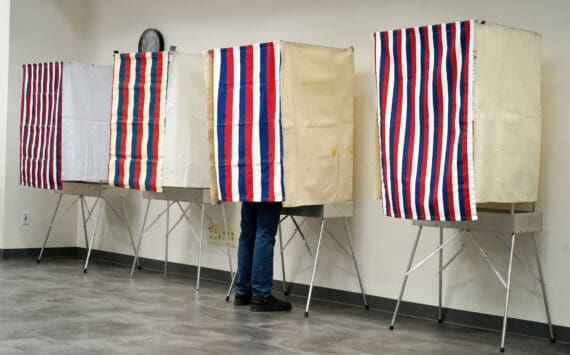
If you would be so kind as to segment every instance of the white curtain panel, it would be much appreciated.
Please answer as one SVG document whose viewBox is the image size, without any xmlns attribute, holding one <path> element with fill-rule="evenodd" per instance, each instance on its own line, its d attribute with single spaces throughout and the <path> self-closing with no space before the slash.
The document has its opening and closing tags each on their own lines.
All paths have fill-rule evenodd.
<svg viewBox="0 0 570 355">
<path fill-rule="evenodd" d="M 112 73 L 112 67 L 74 63 L 64 63 L 62 95 L 62 181 L 106 182 L 108 177 L 109 139 L 109 121 L 111 105 Z"/>
<path fill-rule="evenodd" d="M 167 94 L 166 121 L 164 140 L 163 186 L 168 187 L 199 188 L 210 188 L 210 182 L 208 148 L 205 91 L 205 81 L 202 55 L 177 52 L 173 52 L 170 59 Z"/>
</svg>

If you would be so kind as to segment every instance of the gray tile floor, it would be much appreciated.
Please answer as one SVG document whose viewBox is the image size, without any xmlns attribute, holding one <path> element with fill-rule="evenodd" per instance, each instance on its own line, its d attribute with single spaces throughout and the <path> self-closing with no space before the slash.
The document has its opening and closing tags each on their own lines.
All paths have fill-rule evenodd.
<svg viewBox="0 0 570 355">
<path fill-rule="evenodd" d="M 498 333 L 402 317 L 395 332 L 388 331 L 389 314 L 318 301 L 313 302 L 309 319 L 303 317 L 304 299 L 289 297 L 295 308 L 291 313 L 270 314 L 249 312 L 248 308 L 237 308 L 225 302 L 224 293 L 227 285 L 203 280 L 200 292 L 195 292 L 194 279 L 172 276 L 165 280 L 160 273 L 140 271 L 133 280 L 128 280 L 128 268 L 100 262 L 92 262 L 88 274 L 82 274 L 81 261 L 73 259 L 46 258 L 39 266 L 29 259 L 0 260 L 0 354 L 122 354 L 269 353 L 469 354 L 498 354 Z M 548 341 L 509 335 L 507 339 L 507 354 L 570 354 L 570 345 L 558 344 L 552 345 Z"/>
</svg>

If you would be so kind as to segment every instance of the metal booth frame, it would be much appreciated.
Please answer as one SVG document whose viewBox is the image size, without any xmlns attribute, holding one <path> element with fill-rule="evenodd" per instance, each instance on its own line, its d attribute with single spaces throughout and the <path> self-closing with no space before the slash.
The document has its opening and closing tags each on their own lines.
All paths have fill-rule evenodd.
<svg viewBox="0 0 570 355">
<path fill-rule="evenodd" d="M 206 216 L 213 225 L 213 220 L 205 211 L 206 205 L 217 206 L 212 203 L 210 195 L 210 189 L 206 188 L 183 188 L 165 187 L 163 193 L 151 192 L 143 192 L 143 198 L 147 200 L 143 222 L 140 230 L 138 242 L 136 247 L 130 274 L 130 278 L 134 277 L 135 268 L 140 252 L 141 244 L 144 236 L 164 215 L 166 220 L 164 259 L 164 267 L 163 271 L 165 278 L 167 275 L 169 236 L 184 218 L 187 221 L 192 233 L 199 245 L 199 250 L 197 266 L 196 285 L 196 291 L 199 291 L 201 271 L 204 236 L 204 217 Z M 233 279 L 234 274 L 230 251 L 230 246 L 225 208 L 224 204 L 219 204 L 223 220 L 224 228 L 224 236 L 230 272 L 230 277 Z M 166 201 L 166 207 L 160 212 L 156 216 L 153 221 L 147 224 L 150 205 L 153 200 Z M 193 205 L 200 205 L 200 230 L 197 232 L 192 224 L 190 216 L 188 213 Z M 170 224 L 170 208 L 174 205 L 178 206 L 181 215 L 171 227 Z M 182 205 L 182 203 L 189 203 L 185 209 Z"/>
<path fill-rule="evenodd" d="M 134 253 L 136 250 L 132 232 L 129 225 L 128 216 L 123 197 L 120 196 L 124 217 L 112 206 L 104 195 L 105 192 L 111 192 L 119 190 L 104 183 L 70 182 L 63 182 L 63 189 L 56 192 L 59 196 L 46 233 L 43 244 L 37 259 L 38 264 L 41 262 L 46 246 L 51 235 L 53 227 L 58 218 L 62 218 L 79 202 L 81 206 L 81 211 L 83 230 L 87 252 L 83 272 L 87 273 L 89 263 L 102 211 L 104 205 L 107 205 L 118 219 L 123 227 L 127 230 Z M 64 195 L 77 196 L 65 209 L 63 213 L 58 216 L 58 212 Z M 90 238 L 88 237 L 87 224 L 93 217 L 97 206 L 98 208 Z M 85 197 L 92 197 L 96 199 L 90 207 Z M 136 264 L 140 267 L 139 261 L 137 257 Z"/>
<path fill-rule="evenodd" d="M 465 232 L 481 255 L 505 290 L 505 295 L 500 347 L 500 352 L 504 352 L 508 317 L 509 298 L 511 291 L 511 280 L 513 265 L 513 260 L 517 260 L 520 264 L 524 266 L 523 260 L 515 253 L 515 245 L 516 239 L 522 237 L 522 233 L 530 236 L 537 265 L 538 276 L 527 267 L 526 271 L 530 272 L 538 281 L 540 285 L 543 299 L 548 327 L 549 338 L 553 344 L 555 340 L 551 319 L 543 273 L 535 235 L 535 232 L 540 231 L 542 227 L 542 213 L 534 210 L 534 203 L 531 211 L 516 211 L 513 203 L 510 211 L 478 210 L 478 220 L 454 222 L 446 221 L 432 221 L 414 220 L 412 224 L 419 227 L 417 233 L 403 279 L 400 291 L 390 325 L 390 330 L 394 329 L 395 324 L 399 309 L 407 283 L 409 275 L 434 256 L 438 255 L 438 321 L 443 322 L 442 294 L 443 278 L 443 272 L 460 254 L 464 250 L 465 242 L 444 264 L 443 259 L 443 250 L 453 240 L 458 237 L 459 232 L 444 242 L 443 229 L 450 229 Z M 510 245 L 503 244 L 509 253 L 507 276 L 506 280 L 493 263 L 485 250 L 477 240 L 475 232 L 490 233 L 500 239 L 496 234 L 506 234 L 511 236 Z M 439 244 L 433 252 L 414 265 L 413 263 L 423 227 L 432 227 L 439 228 Z"/>
<path fill-rule="evenodd" d="M 353 216 L 353 203 L 350 201 L 339 203 L 320 205 L 293 207 L 285 207 L 282 211 L 278 231 L 282 272 L 283 292 L 286 296 L 288 293 L 285 269 L 285 261 L 284 252 L 291 241 L 297 234 L 302 239 L 308 254 L 313 260 L 312 274 L 305 309 L 304 316 L 308 318 L 317 269 L 323 237 L 326 234 L 330 236 L 339 248 L 352 258 L 355 269 L 358 282 L 362 295 L 364 308 L 368 310 L 369 308 L 356 256 L 352 246 L 352 236 L 347 219 Z M 315 254 L 313 255 L 306 238 L 296 217 L 313 218 L 318 218 L 320 222 L 319 234 Z M 326 226 L 326 220 L 342 218 L 344 223 L 348 247 L 344 246 Z M 294 231 L 284 245 L 283 240 L 281 224 L 288 218 L 293 222 L 295 228 Z M 235 282 L 236 277 L 239 269 L 234 276 L 226 294 L 226 301 L 229 301 Z"/>
</svg>

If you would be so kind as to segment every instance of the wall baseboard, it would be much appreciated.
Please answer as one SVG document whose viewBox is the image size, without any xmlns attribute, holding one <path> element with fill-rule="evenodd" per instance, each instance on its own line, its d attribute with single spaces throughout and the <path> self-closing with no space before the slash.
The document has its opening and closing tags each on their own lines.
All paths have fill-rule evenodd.
<svg viewBox="0 0 570 355">
<path fill-rule="evenodd" d="M 21 249 L 0 249 L 0 259 L 17 258 L 38 258 L 41 248 L 23 248 Z M 43 257 L 77 257 L 77 247 L 55 247 L 53 248 L 45 248 L 44 252 Z"/>
<path fill-rule="evenodd" d="M 443 314 L 445 322 L 470 327 L 500 332 L 502 325 L 502 317 L 480 313 L 454 309 L 444 308 Z M 358 307 L 362 307 L 362 295 L 358 293 L 316 286 L 313 289 L 313 298 Z M 513 318 L 509 318 L 508 329 L 510 333 L 539 338 L 548 339 L 548 329 L 546 323 L 525 320 Z M 406 316 L 418 318 L 436 320 L 438 308 L 434 306 L 404 301 L 401 304 L 399 314 Z M 117 253 L 92 249 L 91 259 L 123 265 L 132 265 L 133 256 Z M 45 248 L 44 257 L 63 257 L 84 258 L 86 254 L 86 248 L 66 247 L 68 248 Z M 392 314 L 397 300 L 378 296 L 366 295 L 370 308 Z M 0 259 L 17 258 L 29 258 L 38 256 L 40 248 L 31 248 L 29 249 L 0 249 Z M 229 284 L 230 280 L 230 272 L 202 267 L 201 274 L 201 279 Z M 168 262 L 168 273 L 183 276 L 195 277 L 197 270 L 196 266 L 172 262 Z M 143 269 L 162 272 L 164 265 L 162 260 L 140 258 L 140 264 Z M 553 325 L 557 342 L 570 343 L 570 327 Z M 308 290 L 308 285 L 288 282 L 289 294 L 297 296 L 306 297 Z M 274 289 L 281 290 L 283 283 L 279 280 L 274 280 Z"/>
</svg>

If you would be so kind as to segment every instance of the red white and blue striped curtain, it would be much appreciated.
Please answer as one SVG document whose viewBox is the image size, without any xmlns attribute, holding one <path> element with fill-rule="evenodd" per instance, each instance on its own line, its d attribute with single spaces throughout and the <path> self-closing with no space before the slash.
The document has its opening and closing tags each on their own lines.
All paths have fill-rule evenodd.
<svg viewBox="0 0 570 355">
<path fill-rule="evenodd" d="M 109 172 L 109 184 L 115 186 L 150 191 L 162 191 L 162 177 L 163 155 L 162 142 L 165 123 L 166 92 L 169 55 L 168 52 L 136 53 L 116 54 L 114 60 L 114 70 L 111 117 L 111 130 Z"/>
<path fill-rule="evenodd" d="M 23 73 L 20 132 L 20 185 L 45 189 L 60 190 L 62 186 L 61 179 L 61 156 L 62 90 L 62 81 L 63 63 L 59 62 L 29 64 L 23 66 Z"/>
<path fill-rule="evenodd" d="M 475 200 L 472 137 L 473 45 L 474 21 L 460 22 L 388 31 L 375 33 L 375 67 L 378 92 L 377 107 L 382 175 L 383 210 L 387 216 L 410 219 L 459 221 L 477 219 Z"/>
<path fill-rule="evenodd" d="M 280 65 L 281 59 L 279 42 L 269 42 L 253 45 L 226 48 L 213 50 L 214 143 L 216 172 L 218 188 L 218 197 L 220 201 L 275 202 L 285 200 L 283 181 L 281 116 L 280 101 Z"/>
</svg>

